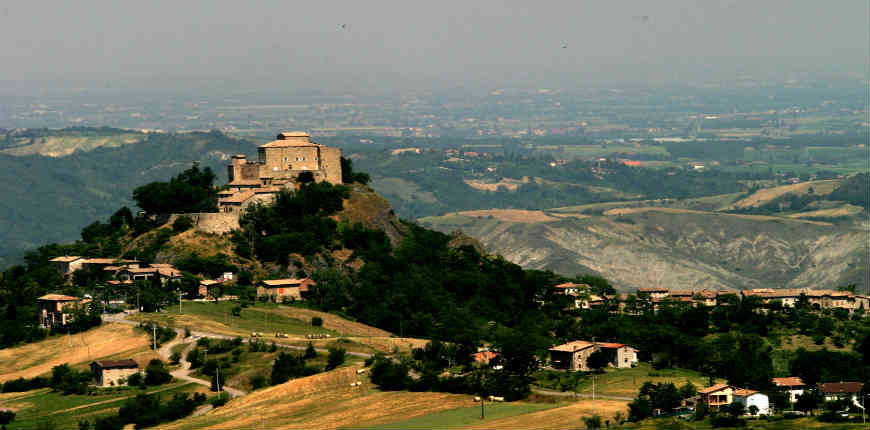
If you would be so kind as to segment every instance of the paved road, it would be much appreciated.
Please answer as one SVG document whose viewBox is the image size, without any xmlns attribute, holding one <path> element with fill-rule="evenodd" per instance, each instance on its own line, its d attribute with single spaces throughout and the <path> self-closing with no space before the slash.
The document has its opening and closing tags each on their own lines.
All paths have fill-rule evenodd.
<svg viewBox="0 0 870 430">
<path fill-rule="evenodd" d="M 535 393 L 553 396 L 591 399 L 593 397 L 591 394 L 583 393 L 567 392 L 555 391 L 532 386 L 531 391 Z M 634 398 L 596 394 L 594 399 L 621 400 L 630 401 Z"/>
</svg>

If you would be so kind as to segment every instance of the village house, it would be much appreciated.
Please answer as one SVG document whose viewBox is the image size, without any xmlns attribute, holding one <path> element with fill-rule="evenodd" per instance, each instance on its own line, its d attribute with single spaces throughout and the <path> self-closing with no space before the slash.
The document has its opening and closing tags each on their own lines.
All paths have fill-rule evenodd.
<svg viewBox="0 0 870 430">
<path fill-rule="evenodd" d="M 264 280 L 259 282 L 257 286 L 257 297 L 267 297 L 269 300 L 277 302 L 285 299 L 292 300 L 302 300 L 311 286 L 315 285 L 314 281 L 309 278 L 285 278 L 287 279 Z"/>
<path fill-rule="evenodd" d="M 769 415 L 770 413 L 769 399 L 767 395 L 754 390 L 746 389 L 735 389 L 733 392 L 733 398 L 734 402 L 743 404 L 747 410 L 747 414 L 751 414 L 749 410 L 753 405 L 758 409 L 756 413 L 758 415 Z"/>
<path fill-rule="evenodd" d="M 483 350 L 485 351 L 480 351 L 471 355 L 475 363 L 487 365 L 495 358 L 498 357 L 498 353 L 487 350 Z"/>
<path fill-rule="evenodd" d="M 714 384 L 713 386 L 705 388 L 699 389 L 698 392 L 700 399 L 712 408 L 718 408 L 724 405 L 730 405 L 734 400 L 734 389 L 732 386 L 725 384 Z"/>
<path fill-rule="evenodd" d="M 131 266 L 139 264 L 134 260 L 103 258 L 83 258 L 79 256 L 59 256 L 50 260 L 61 274 L 65 276 L 69 275 L 78 270 L 82 269 L 86 269 L 92 266 L 98 266 L 102 267 L 116 265 L 129 265 Z"/>
<path fill-rule="evenodd" d="M 803 394 L 806 388 L 806 386 L 800 377 L 782 377 L 780 378 L 773 378 L 772 381 L 778 390 L 789 393 L 789 403 L 794 403 L 797 401 L 797 397 Z"/>
<path fill-rule="evenodd" d="M 587 364 L 588 357 L 594 352 L 599 351 L 604 351 L 608 358 L 610 366 L 618 368 L 625 368 L 634 366 L 638 361 L 636 349 L 625 344 L 613 343 L 597 343 L 585 341 L 574 341 L 549 348 L 551 365 L 555 369 L 563 369 L 575 371 L 591 371 Z"/>
<path fill-rule="evenodd" d="M 114 271 L 116 279 L 122 281 L 143 281 L 158 278 L 164 286 L 169 282 L 182 279 L 182 273 L 170 264 L 160 264 L 156 263 L 146 267 L 141 267 L 137 264 L 133 265 L 115 266 L 109 266 L 105 269 Z"/>
<path fill-rule="evenodd" d="M 627 345 L 619 343 L 597 343 L 601 350 L 605 352 L 612 367 L 621 368 L 627 368 L 636 366 L 638 359 L 638 353 L 637 349 Z"/>
<path fill-rule="evenodd" d="M 652 299 L 663 299 L 669 296 L 670 292 L 667 288 L 656 287 L 654 288 L 639 288 L 637 291 L 639 296 L 646 296 Z"/>
<path fill-rule="evenodd" d="M 850 400 L 854 403 L 859 401 L 859 397 L 864 384 L 860 382 L 830 382 L 828 383 L 821 383 L 818 385 L 819 391 L 826 401 L 833 401 L 841 399 Z"/>
<path fill-rule="evenodd" d="M 132 375 L 139 372 L 139 367 L 136 361 L 129 359 L 123 360 L 100 360 L 92 362 L 90 366 L 94 379 L 94 385 L 101 387 L 118 386 L 127 384 L 127 379 Z"/>
<path fill-rule="evenodd" d="M 557 369 L 564 369 L 574 371 L 588 371 L 592 370 L 587 366 L 587 359 L 596 349 L 594 343 L 583 341 L 573 341 L 561 345 L 555 346 L 549 349 L 551 366 Z"/>
<path fill-rule="evenodd" d="M 50 294 L 37 298 L 39 313 L 40 326 L 43 328 L 49 328 L 63 326 L 70 322 L 75 306 L 82 300 L 77 297 L 55 294 Z"/>
</svg>

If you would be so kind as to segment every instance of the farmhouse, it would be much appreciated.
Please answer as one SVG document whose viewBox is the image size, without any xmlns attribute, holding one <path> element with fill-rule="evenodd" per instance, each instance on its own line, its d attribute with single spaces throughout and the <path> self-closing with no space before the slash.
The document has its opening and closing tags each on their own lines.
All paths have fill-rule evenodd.
<svg viewBox="0 0 870 430">
<path fill-rule="evenodd" d="M 50 260 L 61 274 L 65 276 L 69 275 L 78 270 L 83 269 L 87 269 L 92 266 L 96 266 L 103 267 L 121 264 L 138 267 L 138 262 L 134 260 L 115 259 L 107 258 L 83 258 L 79 256 L 59 256 Z"/>
<path fill-rule="evenodd" d="M 754 406 L 758 409 L 757 414 L 762 415 L 770 415 L 769 399 L 768 396 L 755 390 L 745 389 L 734 389 L 733 396 L 734 402 L 741 403 L 748 409 L 753 406 Z"/>
<path fill-rule="evenodd" d="M 618 368 L 627 368 L 635 366 L 638 361 L 638 353 L 637 349 L 627 345 L 619 343 L 599 343 L 598 345 L 601 351 L 604 351 L 607 355 L 610 366 Z"/>
<path fill-rule="evenodd" d="M 792 404 L 796 402 L 798 396 L 803 394 L 806 388 L 805 384 L 800 377 L 784 377 L 780 378 L 773 378 L 772 381 L 778 390 L 786 392 L 789 394 L 789 400 Z"/>
<path fill-rule="evenodd" d="M 618 343 L 599 343 L 584 341 L 573 341 L 561 345 L 555 346 L 549 349 L 551 361 L 551 365 L 553 368 L 570 370 L 575 371 L 588 371 L 593 370 L 587 366 L 588 357 L 594 352 L 599 351 L 603 351 L 608 358 L 609 366 L 620 368 L 633 367 L 638 361 L 636 349 L 627 345 Z"/>
<path fill-rule="evenodd" d="M 303 293 L 307 293 L 311 286 L 315 285 L 314 281 L 309 278 L 304 278 L 300 279 L 294 278 L 288 278 L 284 279 L 266 280 L 258 282 L 257 291 L 257 297 L 267 297 L 273 301 L 280 301 L 285 298 L 293 300 L 303 300 Z"/>
<path fill-rule="evenodd" d="M 70 322 L 74 308 L 81 300 L 76 297 L 57 294 L 48 294 L 37 299 L 39 310 L 40 327 L 45 328 L 49 328 L 63 326 Z"/>
<path fill-rule="evenodd" d="M 864 384 L 860 382 L 832 382 L 830 383 L 823 383 L 819 384 L 819 390 L 824 397 L 825 401 L 833 401 L 841 399 L 851 400 L 853 402 L 857 402 Z"/>
<path fill-rule="evenodd" d="M 726 384 L 715 384 L 713 386 L 697 390 L 700 397 L 706 404 L 712 408 L 718 408 L 721 406 L 731 404 L 734 400 L 734 387 Z"/>
<path fill-rule="evenodd" d="M 131 375 L 140 372 L 136 361 L 129 359 L 123 360 L 101 360 L 92 362 L 90 366 L 94 379 L 94 385 L 102 387 L 126 385 L 126 381 Z"/>
</svg>

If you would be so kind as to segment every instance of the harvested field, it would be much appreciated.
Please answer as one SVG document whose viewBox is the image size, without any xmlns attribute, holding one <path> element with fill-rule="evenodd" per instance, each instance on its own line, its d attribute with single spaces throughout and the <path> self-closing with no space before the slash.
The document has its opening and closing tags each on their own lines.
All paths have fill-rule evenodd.
<svg viewBox="0 0 870 430">
<path fill-rule="evenodd" d="M 375 425 L 395 421 L 395 417 L 410 418 L 473 404 L 470 396 L 436 393 L 376 392 L 366 378 L 359 378 L 355 371 L 360 367 L 349 367 L 287 382 L 232 401 L 226 405 L 200 416 L 187 418 L 162 427 L 169 429 L 184 429 L 207 428 L 212 429 L 245 428 L 294 428 L 317 429 Z M 350 383 L 359 380 L 363 382 L 362 387 L 351 387 Z"/>
<path fill-rule="evenodd" d="M 798 213 L 789 215 L 792 218 L 810 218 L 817 217 L 830 218 L 845 217 L 860 214 L 863 210 L 860 206 L 845 205 L 840 207 L 834 208 L 823 209 L 812 211 Z"/>
<path fill-rule="evenodd" d="M 603 420 L 611 420 L 617 412 L 627 416 L 627 401 L 607 400 L 585 400 L 573 403 L 566 406 L 518 415 L 494 420 L 487 420 L 478 425 L 467 426 L 462 428 L 481 429 L 490 429 L 494 428 L 505 429 L 534 429 L 538 428 L 555 429 L 567 428 L 572 429 L 582 427 L 584 417 L 596 415 L 601 416 Z"/>
<path fill-rule="evenodd" d="M 388 337 L 392 335 L 390 332 L 357 322 L 351 321 L 336 315 L 328 313 L 304 308 L 294 307 L 278 307 L 280 308 L 270 309 L 269 312 L 304 321 L 310 321 L 312 317 L 320 317 L 323 321 L 323 327 L 346 336 L 363 336 Z"/>
<path fill-rule="evenodd" d="M 811 187 L 815 195 L 825 195 L 829 194 L 840 185 L 840 181 L 836 180 L 823 180 L 821 181 L 814 181 L 763 189 L 759 190 L 752 194 L 734 203 L 730 208 L 744 208 L 762 205 L 776 198 L 788 193 L 799 195 L 806 195 Z"/>
<path fill-rule="evenodd" d="M 554 221 L 558 219 L 541 211 L 524 210 L 512 209 L 492 209 L 490 210 L 482 210 L 458 212 L 456 215 L 471 217 L 486 217 L 491 216 L 502 221 L 528 223 L 533 223 Z"/>
<path fill-rule="evenodd" d="M 735 214 L 712 212 L 684 209 L 680 209 L 661 207 L 642 207 L 640 208 L 620 208 L 607 210 L 603 214 L 607 216 L 618 216 L 635 214 L 653 211 L 675 214 L 691 214 L 712 215 L 738 217 L 748 219 L 756 220 L 760 221 L 785 220 L 792 222 L 799 222 L 817 225 L 830 226 L 833 224 L 827 222 L 804 220 L 800 219 L 761 215 L 753 215 Z"/>
<path fill-rule="evenodd" d="M 149 341 L 146 334 L 127 325 L 115 324 L 105 324 L 100 327 L 81 333 L 70 336 L 58 336 L 34 343 L 0 350 L 0 382 L 23 377 L 34 377 L 50 372 L 52 367 L 65 363 L 74 364 L 85 364 L 92 360 L 102 358 L 129 358 L 134 355 L 139 356 L 146 360 L 142 353 L 147 351 Z"/>
<path fill-rule="evenodd" d="M 525 184 L 530 182 L 530 179 L 526 176 L 519 180 L 508 178 L 503 178 L 498 182 L 491 183 L 478 180 L 471 180 L 465 179 L 464 182 L 472 188 L 484 191 L 498 191 L 499 187 L 503 187 L 509 191 L 516 191 L 520 185 Z"/>
</svg>

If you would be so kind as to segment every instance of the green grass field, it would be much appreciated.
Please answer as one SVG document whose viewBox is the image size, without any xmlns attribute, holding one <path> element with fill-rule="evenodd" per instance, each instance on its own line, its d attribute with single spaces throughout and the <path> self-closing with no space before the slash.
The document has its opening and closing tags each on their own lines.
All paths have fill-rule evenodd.
<svg viewBox="0 0 870 430">
<path fill-rule="evenodd" d="M 29 392 L 4 394 L 0 401 L 0 408 L 7 408 L 16 411 L 15 421 L 7 427 L 11 429 L 60 428 L 70 429 L 78 427 L 78 421 L 87 420 L 92 423 L 98 418 L 114 414 L 125 399 L 144 392 L 149 393 L 158 393 L 162 396 L 170 397 L 173 393 L 201 391 L 201 386 L 191 383 L 173 383 L 168 385 L 159 387 L 153 387 L 146 390 L 132 389 L 100 395 L 64 395 L 53 392 L 49 389 L 34 390 Z"/>
<path fill-rule="evenodd" d="M 160 324 L 181 328 L 189 327 L 194 331 L 200 330 L 247 337 L 252 332 L 261 332 L 267 335 L 272 335 L 276 332 L 286 333 L 292 335 L 302 335 L 314 333 L 325 333 L 335 336 L 336 332 L 319 327 L 312 327 L 310 322 L 288 317 L 272 311 L 280 307 L 275 304 L 268 304 L 258 303 L 254 306 L 242 309 L 239 317 L 232 316 L 232 309 L 239 304 L 227 301 L 225 302 L 183 302 L 180 314 L 178 306 L 170 306 L 166 312 L 134 315 L 134 319 L 145 321 L 154 321 Z"/>
<path fill-rule="evenodd" d="M 400 429 L 442 429 L 457 428 L 465 426 L 478 425 L 487 421 L 514 416 L 556 407 L 556 404 L 520 403 L 494 403 L 486 402 L 485 407 L 486 420 L 480 420 L 481 410 L 480 406 L 453 409 L 422 416 L 407 420 L 365 428 Z"/>
<path fill-rule="evenodd" d="M 855 423 L 828 423 L 820 422 L 814 417 L 807 418 L 767 420 L 759 419 L 745 419 L 746 426 L 741 428 L 749 430 L 757 429 L 763 430 L 821 429 L 832 430 L 866 430 L 867 425 L 859 422 Z M 707 430 L 713 428 L 708 419 L 698 422 L 681 420 L 672 418 L 659 418 L 645 420 L 638 423 L 628 423 L 617 428 L 621 429 L 644 430 L 662 429 L 675 430 Z"/>
<path fill-rule="evenodd" d="M 698 372 L 685 369 L 666 369 L 656 370 L 648 363 L 639 363 L 638 367 L 623 369 L 608 369 L 602 374 L 595 376 L 595 388 L 596 394 L 634 398 L 643 383 L 649 381 L 653 383 L 673 383 L 679 387 L 689 382 L 700 388 L 708 386 L 708 378 Z M 591 394 L 593 381 L 591 377 L 582 379 L 577 389 L 577 393 Z M 724 382 L 724 380 L 718 380 L 715 382 Z"/>
</svg>

